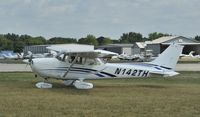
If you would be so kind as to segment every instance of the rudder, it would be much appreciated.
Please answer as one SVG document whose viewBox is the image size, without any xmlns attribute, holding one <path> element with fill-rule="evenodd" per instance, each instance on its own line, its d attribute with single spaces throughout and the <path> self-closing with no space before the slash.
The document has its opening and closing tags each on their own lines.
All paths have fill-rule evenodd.
<svg viewBox="0 0 200 117">
<path fill-rule="evenodd" d="M 163 52 L 154 60 L 151 62 L 149 63 L 157 65 L 170 69 L 174 70 L 175 68 L 180 55 L 182 52 L 184 46 L 177 44 L 174 43 L 172 44 Z"/>
</svg>

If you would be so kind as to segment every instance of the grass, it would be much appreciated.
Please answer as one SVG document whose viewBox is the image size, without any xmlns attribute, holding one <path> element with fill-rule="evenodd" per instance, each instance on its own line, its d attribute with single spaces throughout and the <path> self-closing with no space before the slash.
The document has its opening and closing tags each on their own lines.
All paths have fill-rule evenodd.
<svg viewBox="0 0 200 117">
<path fill-rule="evenodd" d="M 87 81 L 94 84 L 94 89 L 90 90 L 78 90 L 72 87 L 65 87 L 62 83 L 62 81 L 50 80 L 53 84 L 53 89 L 38 89 L 34 87 L 35 83 L 43 79 L 33 77 L 35 76 L 31 73 L 0 73 L 0 117 L 6 116 L 10 117 L 15 116 L 20 117 L 24 116 L 51 117 L 59 116 L 60 117 L 67 117 L 65 116 L 74 117 L 95 117 L 93 116 L 101 117 L 120 116 L 132 117 L 136 116 L 143 117 L 190 117 L 200 117 L 200 72 L 181 72 L 181 74 L 175 77 L 164 78 L 158 77 L 147 78 L 142 79 L 138 78 L 134 79 L 119 79 L 97 80 Z"/>
</svg>

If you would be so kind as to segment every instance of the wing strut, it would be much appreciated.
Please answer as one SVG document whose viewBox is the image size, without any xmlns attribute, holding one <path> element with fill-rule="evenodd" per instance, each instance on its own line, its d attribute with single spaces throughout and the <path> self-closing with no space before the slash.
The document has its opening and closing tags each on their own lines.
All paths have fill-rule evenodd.
<svg viewBox="0 0 200 117">
<path fill-rule="evenodd" d="M 65 78 L 69 72 L 71 68 L 74 64 L 76 61 L 78 57 L 78 55 L 77 53 L 74 59 L 68 69 L 63 76 L 63 78 Z"/>
</svg>

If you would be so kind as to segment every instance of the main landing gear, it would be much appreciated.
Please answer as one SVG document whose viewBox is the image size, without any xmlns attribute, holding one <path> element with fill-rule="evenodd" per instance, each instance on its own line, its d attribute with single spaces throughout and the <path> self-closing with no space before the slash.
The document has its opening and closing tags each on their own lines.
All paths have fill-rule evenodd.
<svg viewBox="0 0 200 117">
<path fill-rule="evenodd" d="M 83 80 L 64 80 L 64 84 L 67 86 L 73 86 L 78 89 L 92 89 L 93 88 L 93 84 L 88 82 L 83 82 Z"/>
<path fill-rule="evenodd" d="M 75 88 L 80 89 L 92 89 L 93 88 L 93 84 L 92 83 L 84 82 L 81 80 L 76 80 L 73 84 Z"/>
<path fill-rule="evenodd" d="M 92 89 L 93 88 L 93 84 L 92 83 L 84 82 L 81 80 L 65 80 L 64 83 L 66 86 L 73 86 L 78 89 Z"/>
<path fill-rule="evenodd" d="M 84 80 L 64 80 L 64 84 L 67 86 L 73 86 L 78 89 L 92 89 L 93 88 L 93 84 L 92 83 L 84 82 L 82 81 Z M 42 82 L 35 83 L 37 84 L 35 86 L 38 88 L 43 89 L 47 89 L 52 88 L 52 84 L 46 82 L 49 81 L 47 79 L 49 78 L 44 78 L 44 81 Z"/>
</svg>

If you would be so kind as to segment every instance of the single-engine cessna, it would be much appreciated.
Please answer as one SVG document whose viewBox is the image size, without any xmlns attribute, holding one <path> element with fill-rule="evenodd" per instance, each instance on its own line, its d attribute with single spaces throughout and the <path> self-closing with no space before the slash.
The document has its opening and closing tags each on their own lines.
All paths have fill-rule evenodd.
<svg viewBox="0 0 200 117">
<path fill-rule="evenodd" d="M 65 48 L 61 48 L 54 46 L 47 47 L 48 49 L 53 50 L 58 52 L 57 56 L 52 58 L 29 58 L 29 64 L 32 70 L 35 74 L 44 78 L 44 82 L 40 82 L 35 85 L 39 88 L 52 88 L 52 84 L 47 83 L 47 79 L 52 78 L 56 79 L 63 80 L 66 86 L 73 86 L 78 89 L 89 89 L 93 88 L 93 84 L 83 81 L 87 79 L 91 79 L 124 78 L 147 77 L 155 74 L 165 76 L 174 76 L 180 73 L 175 72 L 175 67 L 178 60 L 179 56 L 182 52 L 183 46 L 176 44 L 172 44 L 162 53 L 156 59 L 151 62 L 145 63 L 138 63 L 134 64 L 126 63 L 105 63 L 99 56 L 100 54 L 102 58 L 101 50 L 95 51 L 94 46 L 84 45 L 70 44 Z M 105 55 L 105 50 L 104 53 Z"/>
</svg>

